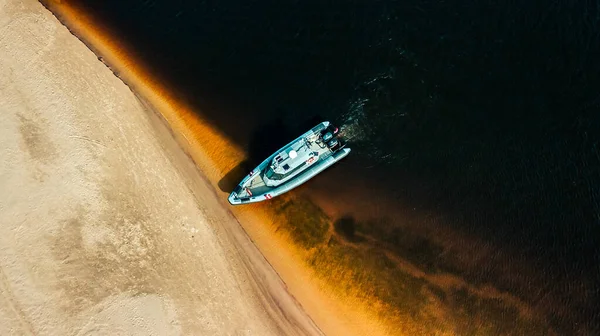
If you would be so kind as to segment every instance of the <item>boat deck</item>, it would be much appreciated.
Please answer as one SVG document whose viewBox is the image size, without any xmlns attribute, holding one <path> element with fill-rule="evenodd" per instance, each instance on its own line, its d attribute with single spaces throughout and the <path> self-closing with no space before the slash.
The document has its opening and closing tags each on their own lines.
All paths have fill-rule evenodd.
<svg viewBox="0 0 600 336">
<path fill-rule="evenodd" d="M 246 188 L 250 189 L 252 195 L 260 195 L 268 192 L 268 191 L 273 188 L 266 186 L 266 185 L 262 178 L 263 173 L 261 172 L 262 173 L 258 174 L 251 180 L 249 182 L 246 186 Z M 249 197 L 250 195 L 244 188 L 240 193 L 240 197 Z"/>
<path fill-rule="evenodd" d="M 267 193 L 274 188 L 266 185 L 262 178 L 264 173 L 270 162 L 268 162 L 267 166 L 261 168 L 260 173 L 256 174 L 252 179 L 247 182 L 242 190 L 238 192 L 238 197 L 242 198 L 261 195 Z M 318 153 L 318 159 L 314 161 L 312 165 L 328 157 L 332 154 L 327 145 L 317 141 L 319 138 L 319 134 L 315 133 L 304 138 L 310 151 Z M 300 171 L 299 173 L 289 178 L 290 180 L 302 173 Z M 248 191 L 249 188 L 250 194 Z"/>
</svg>

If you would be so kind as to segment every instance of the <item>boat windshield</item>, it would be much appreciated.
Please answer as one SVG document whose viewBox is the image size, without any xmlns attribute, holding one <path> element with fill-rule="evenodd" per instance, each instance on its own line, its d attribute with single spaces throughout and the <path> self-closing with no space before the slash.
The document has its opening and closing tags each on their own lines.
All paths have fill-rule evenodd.
<svg viewBox="0 0 600 336">
<path fill-rule="evenodd" d="M 270 179 L 274 179 L 273 177 L 274 175 L 278 175 L 280 174 L 276 174 L 272 168 L 270 168 L 266 171 L 265 176 Z"/>
<path fill-rule="evenodd" d="M 269 168 L 265 173 L 265 175 L 268 179 L 273 180 L 282 180 L 288 177 L 294 173 L 295 172 L 299 170 L 306 165 L 306 162 L 302 162 L 302 163 L 293 169 L 283 174 L 276 173 L 272 168 Z"/>
</svg>

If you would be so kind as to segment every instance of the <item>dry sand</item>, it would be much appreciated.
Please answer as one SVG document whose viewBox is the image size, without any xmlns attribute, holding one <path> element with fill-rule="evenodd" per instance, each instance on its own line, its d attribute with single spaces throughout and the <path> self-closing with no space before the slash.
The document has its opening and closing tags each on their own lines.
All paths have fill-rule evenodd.
<svg viewBox="0 0 600 336">
<path fill-rule="evenodd" d="M 178 146 L 167 129 L 129 89 L 48 11 L 35 0 L 0 0 L 0 335 L 136 335 L 192 334 L 197 335 L 245 335 L 320 334 L 319 330 L 287 291 L 283 283 L 216 196 L 212 187 Z"/>
</svg>

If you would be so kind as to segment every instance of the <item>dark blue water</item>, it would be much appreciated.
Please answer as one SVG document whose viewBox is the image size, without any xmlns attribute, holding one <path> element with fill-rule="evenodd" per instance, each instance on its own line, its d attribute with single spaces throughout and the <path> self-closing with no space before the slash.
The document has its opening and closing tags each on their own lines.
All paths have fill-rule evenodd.
<svg viewBox="0 0 600 336">
<path fill-rule="evenodd" d="M 476 236 L 524 258 L 537 276 L 512 283 L 491 260 L 487 272 L 465 272 L 474 281 L 491 282 L 533 304 L 552 295 L 569 311 L 569 321 L 559 314 L 548 317 L 558 330 L 574 334 L 576 322 L 598 331 L 596 302 L 600 302 L 600 37 L 600 2 L 596 1 L 434 1 L 168 1 L 82 1 L 88 10 L 120 34 L 159 75 L 167 86 L 177 91 L 234 141 L 244 146 L 258 159 L 324 118 L 344 126 L 354 151 L 346 160 L 303 188 L 343 201 L 349 214 L 354 208 L 389 221 L 399 220 L 395 214 L 368 210 L 378 201 L 419 210 L 410 220 L 411 226 L 441 226 Z"/>
</svg>

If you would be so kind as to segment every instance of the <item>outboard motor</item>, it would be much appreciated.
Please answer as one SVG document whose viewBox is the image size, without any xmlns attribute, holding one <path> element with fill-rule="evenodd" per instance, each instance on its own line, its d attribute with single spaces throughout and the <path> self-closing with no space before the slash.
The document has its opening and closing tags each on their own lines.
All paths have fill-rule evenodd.
<svg viewBox="0 0 600 336">
<path fill-rule="evenodd" d="M 339 145 L 339 141 L 336 139 L 335 138 L 331 139 L 328 143 L 327 141 L 327 144 L 330 149 L 332 149 L 337 146 Z"/>
<path fill-rule="evenodd" d="M 325 143 L 329 142 L 328 141 L 339 133 L 339 128 L 334 126 L 331 123 L 329 126 L 321 131 L 322 138 Z"/>
</svg>

